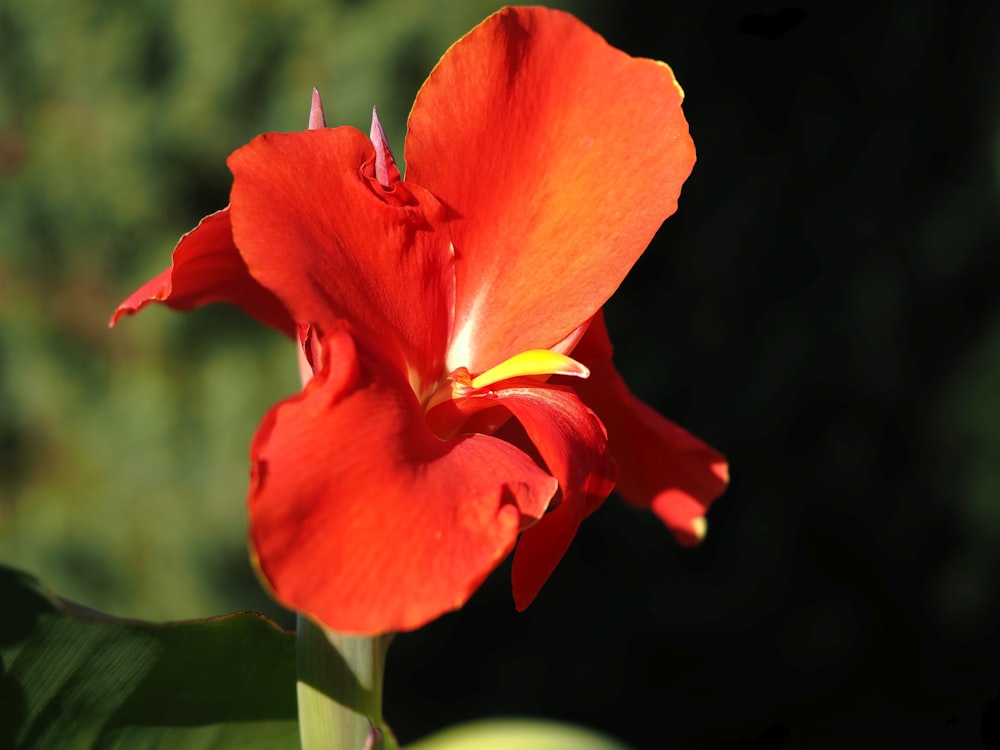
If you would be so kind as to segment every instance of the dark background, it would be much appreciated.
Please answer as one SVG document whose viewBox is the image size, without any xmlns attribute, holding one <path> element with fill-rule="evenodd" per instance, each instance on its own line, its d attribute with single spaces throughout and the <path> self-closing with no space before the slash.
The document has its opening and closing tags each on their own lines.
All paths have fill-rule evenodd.
<svg viewBox="0 0 1000 750">
<path fill-rule="evenodd" d="M 986 747 L 980 719 L 986 702 L 993 701 L 990 747 L 1000 747 L 1000 601 L 997 576 L 1000 559 L 1000 323 L 998 301 L 1000 218 L 1000 5 L 879 2 L 862 13 L 835 2 L 798 6 L 740 2 L 650 4 L 623 2 L 603 11 L 601 31 L 629 52 L 669 60 L 687 93 L 685 108 L 700 156 L 679 207 L 608 308 L 620 368 L 650 402 L 727 453 L 733 484 L 709 514 L 709 537 L 695 552 L 676 548 L 654 521 L 612 500 L 584 526 L 563 564 L 528 613 L 510 614 L 506 579 L 496 576 L 465 611 L 399 640 L 390 652 L 387 714 L 402 735 L 441 723 L 435 706 L 448 705 L 471 717 L 490 709 L 562 717 L 602 728 L 641 747 Z"/>
<path fill-rule="evenodd" d="M 842 3 L 647 2 L 563 3 L 626 52 L 669 61 L 688 94 L 684 106 L 700 156 L 679 207 L 606 310 L 620 368 L 639 395 L 727 454 L 733 485 L 709 513 L 709 536 L 698 550 L 680 550 L 657 521 L 612 499 L 586 523 L 563 563 L 527 613 L 514 613 L 505 565 L 460 612 L 397 639 L 389 651 L 385 714 L 403 742 L 467 718 L 511 714 L 561 718 L 604 730 L 641 748 L 1000 747 L 1000 319 L 995 291 L 1000 274 L 1000 4 L 884 1 L 859 12 Z M 62 595 L 117 614 L 170 620 L 250 607 L 283 619 L 259 590 L 246 561 L 243 503 L 248 439 L 265 408 L 297 387 L 288 345 L 222 307 L 183 317 L 153 312 L 108 334 L 106 318 L 123 295 L 163 267 L 176 236 L 227 201 L 226 154 L 258 132 L 304 128 L 310 86 L 322 87 L 329 121 L 363 126 L 374 102 L 397 145 L 413 94 L 440 53 L 496 4 L 442 0 L 207 4 L 195 14 L 180 4 L 79 2 L 70 11 L 42 1 L 0 9 L 0 560 L 36 573 Z"/>
</svg>

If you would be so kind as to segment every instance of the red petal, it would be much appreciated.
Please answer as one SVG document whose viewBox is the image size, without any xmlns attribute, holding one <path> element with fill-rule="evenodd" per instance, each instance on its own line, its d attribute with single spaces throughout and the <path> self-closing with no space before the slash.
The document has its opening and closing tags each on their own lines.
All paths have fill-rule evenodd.
<svg viewBox="0 0 1000 750">
<path fill-rule="evenodd" d="M 572 384 L 583 400 L 594 409 L 607 428 L 611 453 L 619 464 L 620 474 L 616 489 L 630 504 L 653 510 L 672 531 L 680 543 L 690 545 L 698 543 L 704 532 L 703 519 L 709 506 L 724 491 L 729 479 L 727 462 L 724 456 L 658 413 L 634 396 L 616 370 L 611 359 L 612 349 L 602 314 L 597 314 L 572 356 L 590 368 L 591 376 L 586 380 L 574 380 Z"/>
<path fill-rule="evenodd" d="M 522 425 L 562 489 L 562 502 L 536 524 L 523 532 L 516 548 L 512 570 L 513 595 L 518 609 L 523 610 L 532 602 L 569 547 L 582 520 L 598 508 L 614 487 L 616 469 L 608 454 L 606 431 L 596 415 L 582 403 L 572 391 L 549 386 L 544 388 L 501 389 L 498 393 L 499 401 L 509 408 Z"/>
<path fill-rule="evenodd" d="M 226 302 L 236 305 L 260 321 L 290 336 L 294 336 L 296 328 L 287 311 L 277 298 L 251 277 L 233 242 L 229 208 L 225 208 L 204 218 L 197 227 L 183 236 L 173 252 L 171 267 L 142 286 L 121 303 L 109 321 L 112 327 L 123 314 L 134 314 L 151 302 L 161 302 L 176 310 L 188 310 L 215 302 Z"/>
<path fill-rule="evenodd" d="M 614 486 L 615 467 L 608 457 L 606 431 L 596 416 L 571 389 L 541 384 L 529 379 L 514 379 L 490 387 L 489 391 L 443 403 L 428 415 L 429 420 L 444 423 L 449 417 L 439 412 L 451 412 L 451 421 L 460 422 L 475 414 L 487 412 L 499 404 L 508 409 L 520 423 L 532 444 L 558 482 L 562 495 L 561 502 L 523 532 L 515 552 L 512 574 L 513 591 L 517 609 L 522 610 L 530 604 L 564 555 L 584 518 L 598 508 Z"/>
<path fill-rule="evenodd" d="M 368 634 L 417 628 L 445 612 L 459 608 L 512 548 L 526 516 L 533 519 L 543 514 L 557 486 L 528 456 L 505 442 L 480 434 L 442 442 L 426 426 L 420 408 L 402 375 L 356 350 L 348 333 L 337 329 L 322 341 L 322 364 L 303 392 L 271 410 L 253 442 L 254 477 L 250 493 L 251 538 L 261 572 L 282 605 L 308 613 L 338 632 Z"/>
<path fill-rule="evenodd" d="M 415 371 L 427 385 L 439 379 L 450 320 L 454 285 L 448 236 L 434 230 L 442 208 L 427 192 L 401 182 L 386 190 L 375 176 L 375 148 L 366 136 L 353 128 L 334 128 L 287 134 L 266 134 L 230 155 L 229 166 L 233 172 L 232 209 L 234 238 L 253 276 L 283 300 L 297 322 L 328 328 L 338 319 L 346 319 L 370 341 L 379 341 L 396 359 L 398 369 Z"/>
<path fill-rule="evenodd" d="M 420 91 L 410 116 L 405 151 L 408 179 L 427 188 L 453 211 L 457 282 L 456 319 L 447 369 L 463 365 L 479 373 L 521 351 L 551 347 L 591 317 L 615 290 L 665 218 L 674 212 L 680 188 L 694 164 L 694 149 L 681 108 L 681 93 L 668 66 L 632 57 L 608 45 L 600 36 L 566 13 L 540 8 L 506 8 L 481 24 L 449 49 Z"/>
</svg>

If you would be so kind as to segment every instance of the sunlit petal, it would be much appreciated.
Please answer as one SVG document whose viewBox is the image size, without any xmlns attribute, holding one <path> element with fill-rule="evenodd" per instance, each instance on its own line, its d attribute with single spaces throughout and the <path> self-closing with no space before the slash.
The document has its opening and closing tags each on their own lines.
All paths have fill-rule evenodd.
<svg viewBox="0 0 1000 750">
<path fill-rule="evenodd" d="M 536 8 L 504 8 L 451 47 L 422 87 L 410 115 L 405 149 L 406 177 L 433 192 L 450 208 L 457 275 L 456 317 L 447 362 L 449 371 L 463 365 L 473 372 L 486 370 L 520 351 L 551 348 L 599 310 L 646 247 L 663 220 L 675 211 L 680 188 L 694 164 L 694 150 L 680 105 L 682 94 L 666 64 L 631 57 L 607 44 L 599 35 L 565 12 Z"/>
<path fill-rule="evenodd" d="M 417 389 L 440 378 L 445 343 L 450 325 L 453 273 L 448 235 L 434 227 L 441 207 L 427 192 L 400 182 L 386 191 L 374 176 L 375 150 L 368 137 L 353 128 L 340 127 L 287 134 L 266 134 L 230 155 L 229 164 L 233 172 L 232 209 L 234 239 L 253 277 L 283 300 L 297 322 L 330 328 L 336 321 L 346 320 L 369 341 L 380 341 L 402 370 L 413 370 Z"/>
</svg>

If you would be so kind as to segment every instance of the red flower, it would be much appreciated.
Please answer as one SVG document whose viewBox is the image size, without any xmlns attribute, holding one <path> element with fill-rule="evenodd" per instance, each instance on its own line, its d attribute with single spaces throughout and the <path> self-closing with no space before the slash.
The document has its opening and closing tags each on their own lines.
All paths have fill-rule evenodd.
<svg viewBox="0 0 1000 750">
<path fill-rule="evenodd" d="M 599 506 L 616 482 L 627 501 L 654 510 L 685 544 L 704 536 L 704 511 L 728 481 L 724 458 L 635 399 L 615 371 L 600 310 L 675 206 L 695 153 L 681 109 L 682 92 L 666 64 L 626 56 L 568 14 L 539 8 L 508 8 L 487 19 L 449 50 L 419 92 L 408 122 L 406 179 L 402 181 L 376 117 L 370 138 L 349 127 L 326 129 L 316 97 L 308 132 L 262 135 L 229 156 L 234 179 L 230 207 L 211 215 L 178 243 L 170 268 L 123 301 L 111 321 L 154 300 L 180 310 L 227 301 L 300 341 L 306 386 L 267 413 L 252 444 L 253 471 L 249 498 L 251 547 L 260 572 L 278 600 L 338 631 L 370 634 L 415 628 L 461 605 L 516 544 L 512 586 L 518 609 L 528 606 L 565 552 L 582 520 Z"/>
</svg>

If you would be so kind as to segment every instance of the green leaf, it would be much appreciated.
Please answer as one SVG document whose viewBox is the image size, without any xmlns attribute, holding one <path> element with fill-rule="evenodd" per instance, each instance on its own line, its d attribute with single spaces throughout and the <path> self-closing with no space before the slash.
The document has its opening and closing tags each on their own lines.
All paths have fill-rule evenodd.
<svg viewBox="0 0 1000 750">
<path fill-rule="evenodd" d="M 588 729 L 558 722 L 529 719 L 497 719 L 471 722 L 443 730 L 414 744 L 407 745 L 405 750 L 508 750 L 513 747 L 519 750 L 629 750 L 628 746 L 615 739 Z"/>
<path fill-rule="evenodd" d="M 117 748 L 228 748 L 279 750 L 299 747 L 295 689 L 295 637 L 256 613 L 238 613 L 202 620 L 163 624 L 117 619 L 56 598 L 29 575 L 0 565 L 0 747 Z"/>
</svg>

